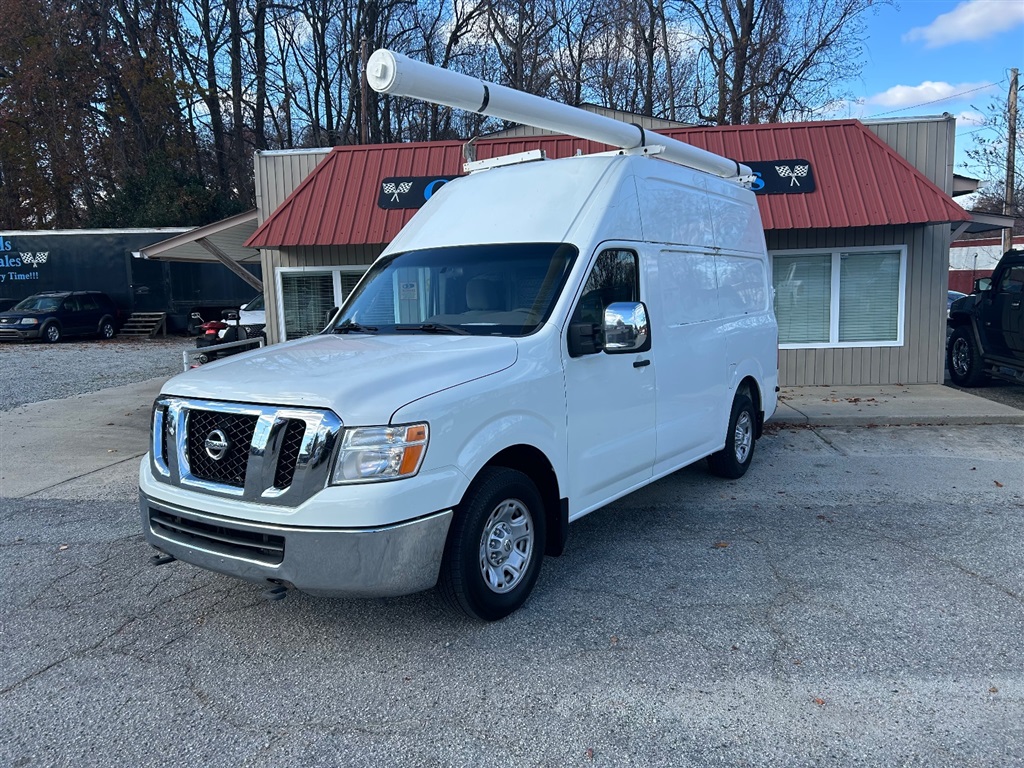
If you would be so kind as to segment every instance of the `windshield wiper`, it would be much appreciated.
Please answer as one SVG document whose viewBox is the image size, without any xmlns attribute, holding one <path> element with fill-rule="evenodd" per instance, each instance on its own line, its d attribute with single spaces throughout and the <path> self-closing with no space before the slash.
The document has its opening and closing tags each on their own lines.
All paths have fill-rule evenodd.
<svg viewBox="0 0 1024 768">
<path fill-rule="evenodd" d="M 376 333 L 379 329 L 374 326 L 364 326 L 351 321 L 347 321 L 341 325 L 334 328 L 332 332 L 335 333 L 346 333 L 350 332 L 361 333 Z"/>
<path fill-rule="evenodd" d="M 469 335 L 469 332 L 459 327 L 441 324 L 427 323 L 416 325 L 395 326 L 395 331 L 419 331 L 428 333 L 443 334 L 448 334 Z"/>
</svg>

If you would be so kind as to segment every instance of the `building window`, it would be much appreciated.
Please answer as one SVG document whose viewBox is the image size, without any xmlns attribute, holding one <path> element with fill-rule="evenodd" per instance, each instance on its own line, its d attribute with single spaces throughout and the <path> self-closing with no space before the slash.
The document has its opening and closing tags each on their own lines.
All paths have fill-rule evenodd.
<svg viewBox="0 0 1024 768">
<path fill-rule="evenodd" d="M 279 322 L 282 338 L 290 340 L 318 333 L 325 327 L 328 313 L 332 308 L 340 307 L 368 267 L 329 268 L 279 268 L 277 272 L 279 284 L 278 300 Z"/>
<path fill-rule="evenodd" d="M 899 346 L 903 345 L 903 322 L 905 307 L 906 247 L 899 246 L 894 248 L 861 248 L 808 251 L 783 251 L 773 253 L 773 284 L 775 295 L 775 310 L 779 326 L 780 346 L 784 348 L 820 347 Z"/>
</svg>

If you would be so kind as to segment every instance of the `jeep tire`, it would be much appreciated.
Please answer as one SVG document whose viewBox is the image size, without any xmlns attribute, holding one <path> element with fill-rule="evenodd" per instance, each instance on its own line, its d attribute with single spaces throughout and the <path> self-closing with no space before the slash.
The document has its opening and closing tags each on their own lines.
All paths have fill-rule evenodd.
<svg viewBox="0 0 1024 768">
<path fill-rule="evenodd" d="M 981 385 L 985 382 L 984 365 L 970 326 L 962 325 L 954 329 L 947 347 L 947 366 L 951 381 L 956 385 L 962 387 L 976 387 Z"/>
</svg>

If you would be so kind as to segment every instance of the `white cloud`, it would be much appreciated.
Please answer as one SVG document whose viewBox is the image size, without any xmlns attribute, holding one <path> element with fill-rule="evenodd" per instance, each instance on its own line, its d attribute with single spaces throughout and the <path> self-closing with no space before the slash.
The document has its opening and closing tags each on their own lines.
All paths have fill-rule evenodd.
<svg viewBox="0 0 1024 768">
<path fill-rule="evenodd" d="M 1024 3 L 1019 0 L 969 0 L 961 3 L 953 10 L 939 16 L 929 25 L 912 29 L 902 37 L 904 42 L 924 41 L 926 48 L 936 48 L 960 42 L 982 40 L 1013 28 L 1024 23 Z"/>
<path fill-rule="evenodd" d="M 908 108 L 950 100 L 969 93 L 973 95 L 984 89 L 994 87 L 994 84 L 982 82 L 953 84 L 941 81 L 926 81 L 916 86 L 900 85 L 894 86 L 880 93 L 869 97 L 866 101 L 870 104 L 887 107 L 893 110 Z"/>
</svg>

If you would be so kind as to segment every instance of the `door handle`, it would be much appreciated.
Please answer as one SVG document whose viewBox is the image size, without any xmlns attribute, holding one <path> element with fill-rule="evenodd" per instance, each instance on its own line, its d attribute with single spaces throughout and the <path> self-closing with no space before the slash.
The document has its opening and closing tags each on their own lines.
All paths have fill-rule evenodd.
<svg viewBox="0 0 1024 768">
<path fill-rule="evenodd" d="M 1015 302 L 1012 302 L 1010 306 L 1013 308 L 1019 308 L 1021 305 L 1021 301 L 1019 300 Z"/>
<path fill-rule="evenodd" d="M 651 363 L 650 359 L 644 359 L 638 360 L 633 362 L 633 368 L 640 368 L 645 367 L 650 365 Z"/>
</svg>

